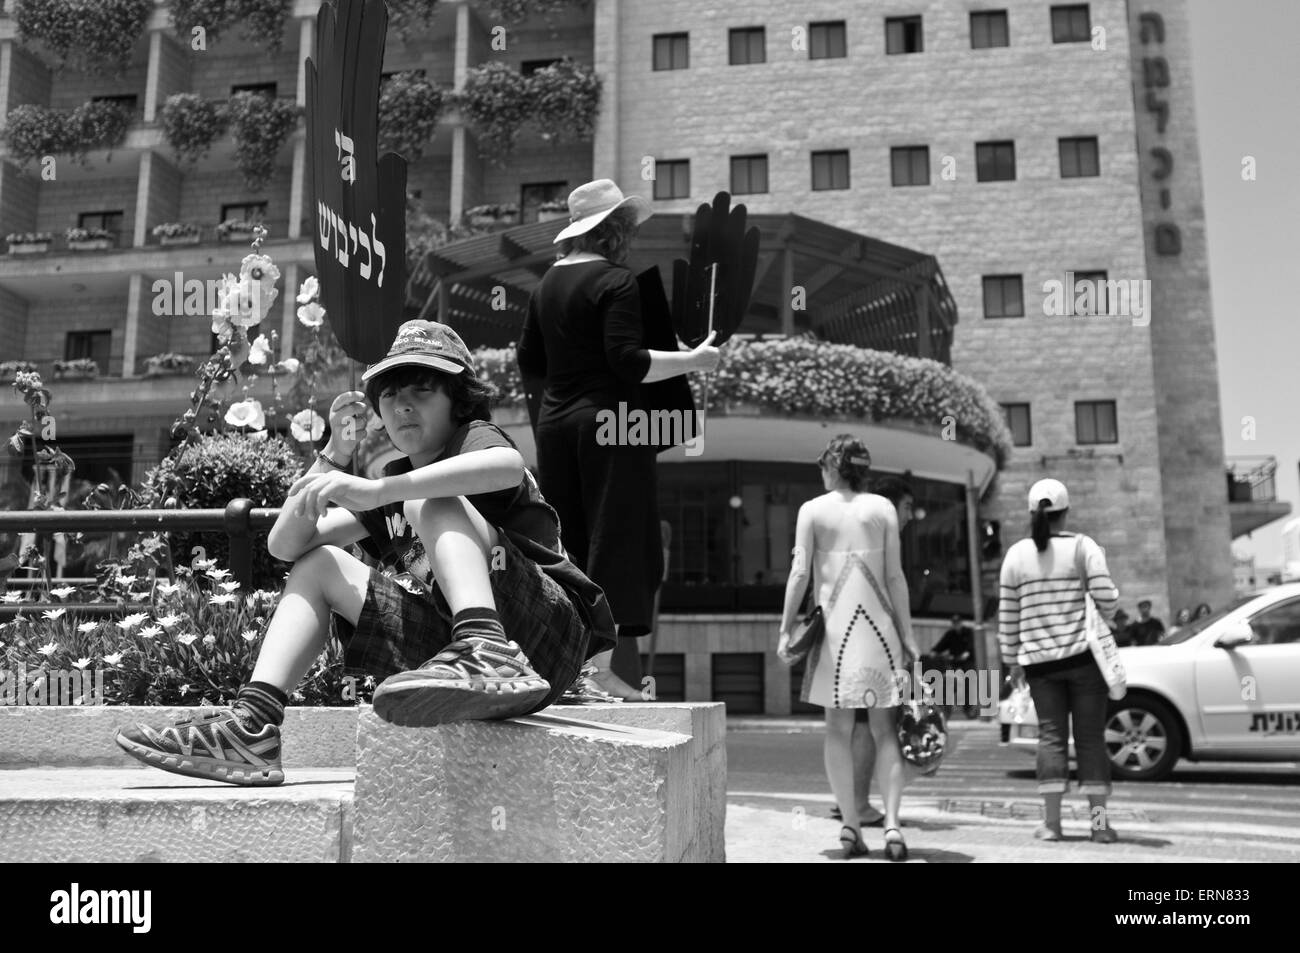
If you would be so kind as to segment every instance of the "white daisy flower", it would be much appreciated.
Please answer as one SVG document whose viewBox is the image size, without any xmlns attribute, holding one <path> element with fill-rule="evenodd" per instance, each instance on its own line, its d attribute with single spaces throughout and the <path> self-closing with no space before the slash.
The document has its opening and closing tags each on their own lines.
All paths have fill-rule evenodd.
<svg viewBox="0 0 1300 953">
<path fill-rule="evenodd" d="M 57 598 L 62 599 L 76 591 L 76 587 L 68 586 L 50 589 L 50 594 Z"/>
<path fill-rule="evenodd" d="M 124 654 L 119 652 L 106 655 L 103 656 L 103 661 L 110 666 L 115 666 L 119 664 Z"/>
<path fill-rule="evenodd" d="M 138 634 L 142 637 L 151 639 L 161 634 L 163 630 L 158 625 L 152 625 L 142 628 Z"/>
<path fill-rule="evenodd" d="M 51 641 L 37 649 L 38 652 L 48 657 L 54 653 L 58 648 L 58 644 L 51 640 Z"/>
<path fill-rule="evenodd" d="M 66 608 L 60 608 L 56 609 L 48 610 L 42 613 L 43 618 L 50 620 L 57 620 L 67 612 Z"/>
<path fill-rule="evenodd" d="M 125 631 L 128 631 L 148 618 L 148 613 L 135 613 L 127 616 L 117 623 L 118 627 Z"/>
<path fill-rule="evenodd" d="M 235 601 L 238 597 L 232 593 L 224 593 L 212 596 L 209 600 L 209 604 L 216 605 L 225 605 Z"/>
<path fill-rule="evenodd" d="M 160 618 L 157 621 L 163 628 L 169 630 L 182 620 L 182 616 L 175 614 L 170 614 Z"/>
<path fill-rule="evenodd" d="M 228 592 L 234 592 L 240 588 L 240 584 L 237 582 L 223 582 L 218 585 L 225 591 Z"/>
<path fill-rule="evenodd" d="M 193 633 L 185 633 L 177 637 L 177 641 L 184 645 L 188 646 L 197 640 L 197 635 Z"/>
<path fill-rule="evenodd" d="M 216 636 L 210 633 L 203 638 L 204 645 L 210 648 L 216 644 Z"/>
<path fill-rule="evenodd" d="M 246 641 L 250 642 L 255 640 L 257 636 L 256 631 L 252 629 L 241 631 L 241 637 Z"/>
<path fill-rule="evenodd" d="M 81 657 L 72 664 L 79 670 L 84 670 L 92 661 L 89 657 Z"/>
<path fill-rule="evenodd" d="M 89 632 L 93 631 L 98 627 L 100 623 L 93 621 L 87 621 L 77 626 L 78 631 L 84 634 L 88 634 Z"/>
</svg>

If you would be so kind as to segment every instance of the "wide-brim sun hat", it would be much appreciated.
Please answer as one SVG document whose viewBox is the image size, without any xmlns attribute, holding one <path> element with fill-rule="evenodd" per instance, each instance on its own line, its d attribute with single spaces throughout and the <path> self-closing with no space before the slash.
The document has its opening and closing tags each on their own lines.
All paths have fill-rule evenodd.
<svg viewBox="0 0 1300 953">
<path fill-rule="evenodd" d="M 1054 479 L 1048 478 L 1037 481 L 1030 489 L 1028 495 L 1028 505 L 1030 512 L 1037 512 L 1040 501 L 1046 499 L 1048 503 L 1047 512 L 1055 512 L 1064 510 L 1070 507 L 1068 492 L 1064 484 Z"/>
<path fill-rule="evenodd" d="M 555 243 L 586 233 L 597 226 L 616 210 L 626 206 L 635 210 L 637 226 L 653 215 L 653 209 L 647 200 L 639 196 L 626 196 L 612 180 L 600 179 L 579 186 L 569 194 L 568 203 L 570 222 L 554 239 Z"/>
</svg>

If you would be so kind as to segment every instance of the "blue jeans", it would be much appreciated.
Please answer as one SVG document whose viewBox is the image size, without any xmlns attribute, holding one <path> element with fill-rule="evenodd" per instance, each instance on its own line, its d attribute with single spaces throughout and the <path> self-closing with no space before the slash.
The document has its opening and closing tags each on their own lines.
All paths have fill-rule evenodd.
<svg viewBox="0 0 1300 953">
<path fill-rule="evenodd" d="M 1107 795 L 1111 794 L 1110 765 L 1104 739 L 1108 708 L 1107 684 L 1089 652 L 1086 663 L 1045 674 L 1026 674 L 1039 722 L 1037 757 L 1038 794 L 1066 793 L 1068 786 L 1068 746 L 1071 718 L 1078 765 L 1079 792 L 1088 795 Z"/>
</svg>

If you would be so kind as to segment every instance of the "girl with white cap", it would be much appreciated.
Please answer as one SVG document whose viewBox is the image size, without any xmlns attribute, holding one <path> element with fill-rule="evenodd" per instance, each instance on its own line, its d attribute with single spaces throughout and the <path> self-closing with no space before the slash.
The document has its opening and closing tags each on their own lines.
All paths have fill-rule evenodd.
<svg viewBox="0 0 1300 953">
<path fill-rule="evenodd" d="M 1008 550 L 1001 569 L 999 635 L 1002 661 L 1018 689 L 1028 683 L 1039 722 L 1037 765 L 1038 790 L 1045 800 L 1045 823 L 1034 833 L 1039 840 L 1061 841 L 1061 803 L 1068 786 L 1068 743 L 1071 725 L 1078 759 L 1079 790 L 1089 799 L 1093 841 L 1112 844 L 1117 836 L 1106 820 L 1105 804 L 1111 791 L 1110 768 L 1104 736 L 1108 705 L 1107 685 L 1085 639 L 1085 594 L 1091 594 L 1104 618 L 1113 618 L 1119 599 L 1101 547 L 1086 535 L 1064 533 L 1070 503 L 1066 486 L 1054 479 L 1042 479 L 1030 488 L 1031 538 L 1019 540 Z"/>
</svg>

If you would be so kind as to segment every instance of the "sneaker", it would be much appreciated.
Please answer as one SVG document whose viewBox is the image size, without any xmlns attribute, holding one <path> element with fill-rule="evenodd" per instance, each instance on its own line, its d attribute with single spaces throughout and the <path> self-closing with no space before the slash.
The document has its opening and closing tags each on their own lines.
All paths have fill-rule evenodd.
<svg viewBox="0 0 1300 953">
<path fill-rule="evenodd" d="M 551 691 L 550 683 L 537 673 L 517 643 L 483 636 L 471 636 L 451 643 L 440 653 L 417 669 L 388 677 L 374 692 L 373 705 L 376 715 L 393 724 L 408 727 L 427 727 L 455 721 L 511 718 L 534 711 Z"/>
<path fill-rule="evenodd" d="M 118 730 L 115 741 L 126 753 L 148 765 L 185 776 L 222 781 L 238 785 L 265 786 L 282 784 L 284 777 L 281 761 L 281 735 L 279 726 L 267 724 L 259 732 L 250 732 L 230 708 L 214 709 L 202 709 L 158 731 L 142 724 Z"/>
</svg>

